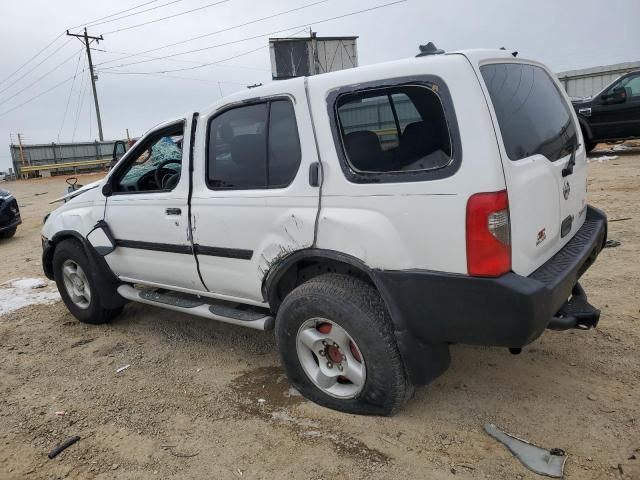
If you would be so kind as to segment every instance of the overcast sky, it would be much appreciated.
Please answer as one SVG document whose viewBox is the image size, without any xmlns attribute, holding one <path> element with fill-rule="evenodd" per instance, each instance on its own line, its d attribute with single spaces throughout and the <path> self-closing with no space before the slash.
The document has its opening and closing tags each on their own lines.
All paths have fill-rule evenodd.
<svg viewBox="0 0 640 480">
<path fill-rule="evenodd" d="M 144 54 L 160 57 L 253 37 L 257 38 L 164 59 L 118 67 L 149 58 L 124 57 L 311 4 L 321 0 L 229 0 L 210 6 L 215 0 L 0 0 L 0 83 L 66 29 L 86 24 L 102 17 L 146 3 L 140 8 L 90 24 L 89 34 L 105 36 L 92 54 L 98 69 L 98 89 L 105 139 L 124 138 L 126 128 L 136 137 L 161 120 L 208 105 L 220 97 L 219 81 L 224 95 L 250 84 L 271 81 L 268 39 L 270 31 L 285 30 L 276 36 L 290 35 L 309 25 L 321 36 L 358 35 L 358 53 L 361 66 L 415 55 L 418 45 L 431 41 L 444 50 L 504 46 L 548 64 L 555 71 L 640 60 L 640 0 L 451 0 L 447 1 L 409 0 L 385 8 L 327 22 L 321 20 L 387 3 L 393 0 L 328 0 L 313 6 L 186 43 Z M 97 128 L 82 45 L 76 38 L 61 36 L 44 52 L 0 85 L 0 171 L 9 167 L 9 134 L 23 133 L 26 143 L 45 143 L 97 139 Z M 216 65 L 165 74 L 133 75 L 121 72 L 155 72 L 191 67 L 228 58 L 252 50 L 256 51 Z M 198 8 L 202 10 L 118 32 L 112 31 Z M 17 109 L 3 113 L 75 75 L 73 79 Z"/>
</svg>

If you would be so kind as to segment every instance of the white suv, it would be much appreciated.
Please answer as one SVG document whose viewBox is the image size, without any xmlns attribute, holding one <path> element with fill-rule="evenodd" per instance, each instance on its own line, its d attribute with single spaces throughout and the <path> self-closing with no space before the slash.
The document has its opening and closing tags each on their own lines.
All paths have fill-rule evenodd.
<svg viewBox="0 0 640 480">
<path fill-rule="evenodd" d="M 275 82 L 221 99 L 215 106 L 158 125 L 139 139 L 103 180 L 71 193 L 70 200 L 49 216 L 43 228 L 43 270 L 56 282 L 66 306 L 81 322 L 100 323 L 114 318 L 128 300 L 257 329 L 275 329 L 278 347 L 291 383 L 308 398 L 324 406 L 352 413 L 392 414 L 411 396 L 414 386 L 428 383 L 448 368 L 451 342 L 508 347 L 515 353 L 549 329 L 589 328 L 597 324 L 600 312 L 589 304 L 577 281 L 599 254 L 606 237 L 606 216 L 586 203 L 587 176 L 585 147 L 573 108 L 552 73 L 543 65 L 501 50 L 475 50 L 431 55 L 315 76 Z"/>
</svg>

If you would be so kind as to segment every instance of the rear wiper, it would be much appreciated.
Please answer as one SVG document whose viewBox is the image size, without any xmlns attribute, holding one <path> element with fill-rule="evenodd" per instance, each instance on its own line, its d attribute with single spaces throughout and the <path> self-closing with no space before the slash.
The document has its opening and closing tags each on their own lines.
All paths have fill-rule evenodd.
<svg viewBox="0 0 640 480">
<path fill-rule="evenodd" d="M 573 173 L 573 169 L 575 165 L 576 160 L 575 159 L 576 149 L 580 146 L 578 143 L 574 144 L 570 159 L 569 160 L 566 166 L 562 170 L 562 177 L 565 177 L 572 174 Z"/>
</svg>

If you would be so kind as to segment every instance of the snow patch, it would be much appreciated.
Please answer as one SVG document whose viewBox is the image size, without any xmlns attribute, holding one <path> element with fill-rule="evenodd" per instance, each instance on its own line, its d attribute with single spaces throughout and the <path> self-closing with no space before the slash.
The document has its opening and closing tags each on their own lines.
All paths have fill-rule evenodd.
<svg viewBox="0 0 640 480">
<path fill-rule="evenodd" d="M 588 160 L 589 163 L 597 161 L 597 162 L 601 163 L 605 161 L 615 160 L 615 159 L 619 158 L 618 156 L 614 155 L 605 155 L 603 156 L 593 157 Z"/>
<path fill-rule="evenodd" d="M 8 313 L 29 305 L 40 304 L 50 304 L 59 300 L 60 296 L 58 292 L 53 290 L 44 290 L 49 284 L 46 280 L 39 278 L 24 278 L 11 280 L 0 285 L 0 315 Z"/>
</svg>

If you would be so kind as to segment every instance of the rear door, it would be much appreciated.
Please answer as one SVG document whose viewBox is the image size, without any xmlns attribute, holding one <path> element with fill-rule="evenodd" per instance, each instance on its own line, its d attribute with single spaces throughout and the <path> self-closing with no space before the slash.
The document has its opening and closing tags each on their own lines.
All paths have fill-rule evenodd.
<svg viewBox="0 0 640 480">
<path fill-rule="evenodd" d="M 554 76 L 542 65 L 525 62 L 503 61 L 482 63 L 479 68 L 488 94 L 501 153 L 509 200 L 512 242 L 512 268 L 518 274 L 529 275 L 566 244 L 584 222 L 586 210 L 586 151 L 578 132 L 576 115 Z M 563 172 L 573 157 L 575 162 L 571 173 Z"/>
<path fill-rule="evenodd" d="M 320 189 L 310 184 L 309 171 L 317 157 L 304 86 L 304 78 L 297 81 L 286 83 L 286 91 L 276 82 L 272 87 L 259 89 L 262 96 L 223 106 L 210 114 L 204 114 L 199 121 L 198 138 L 207 140 L 198 142 L 194 157 L 194 187 L 191 205 L 193 220 L 193 236 L 200 272 L 207 289 L 219 298 L 260 304 L 264 302 L 261 289 L 264 276 L 279 259 L 313 244 Z"/>
</svg>

